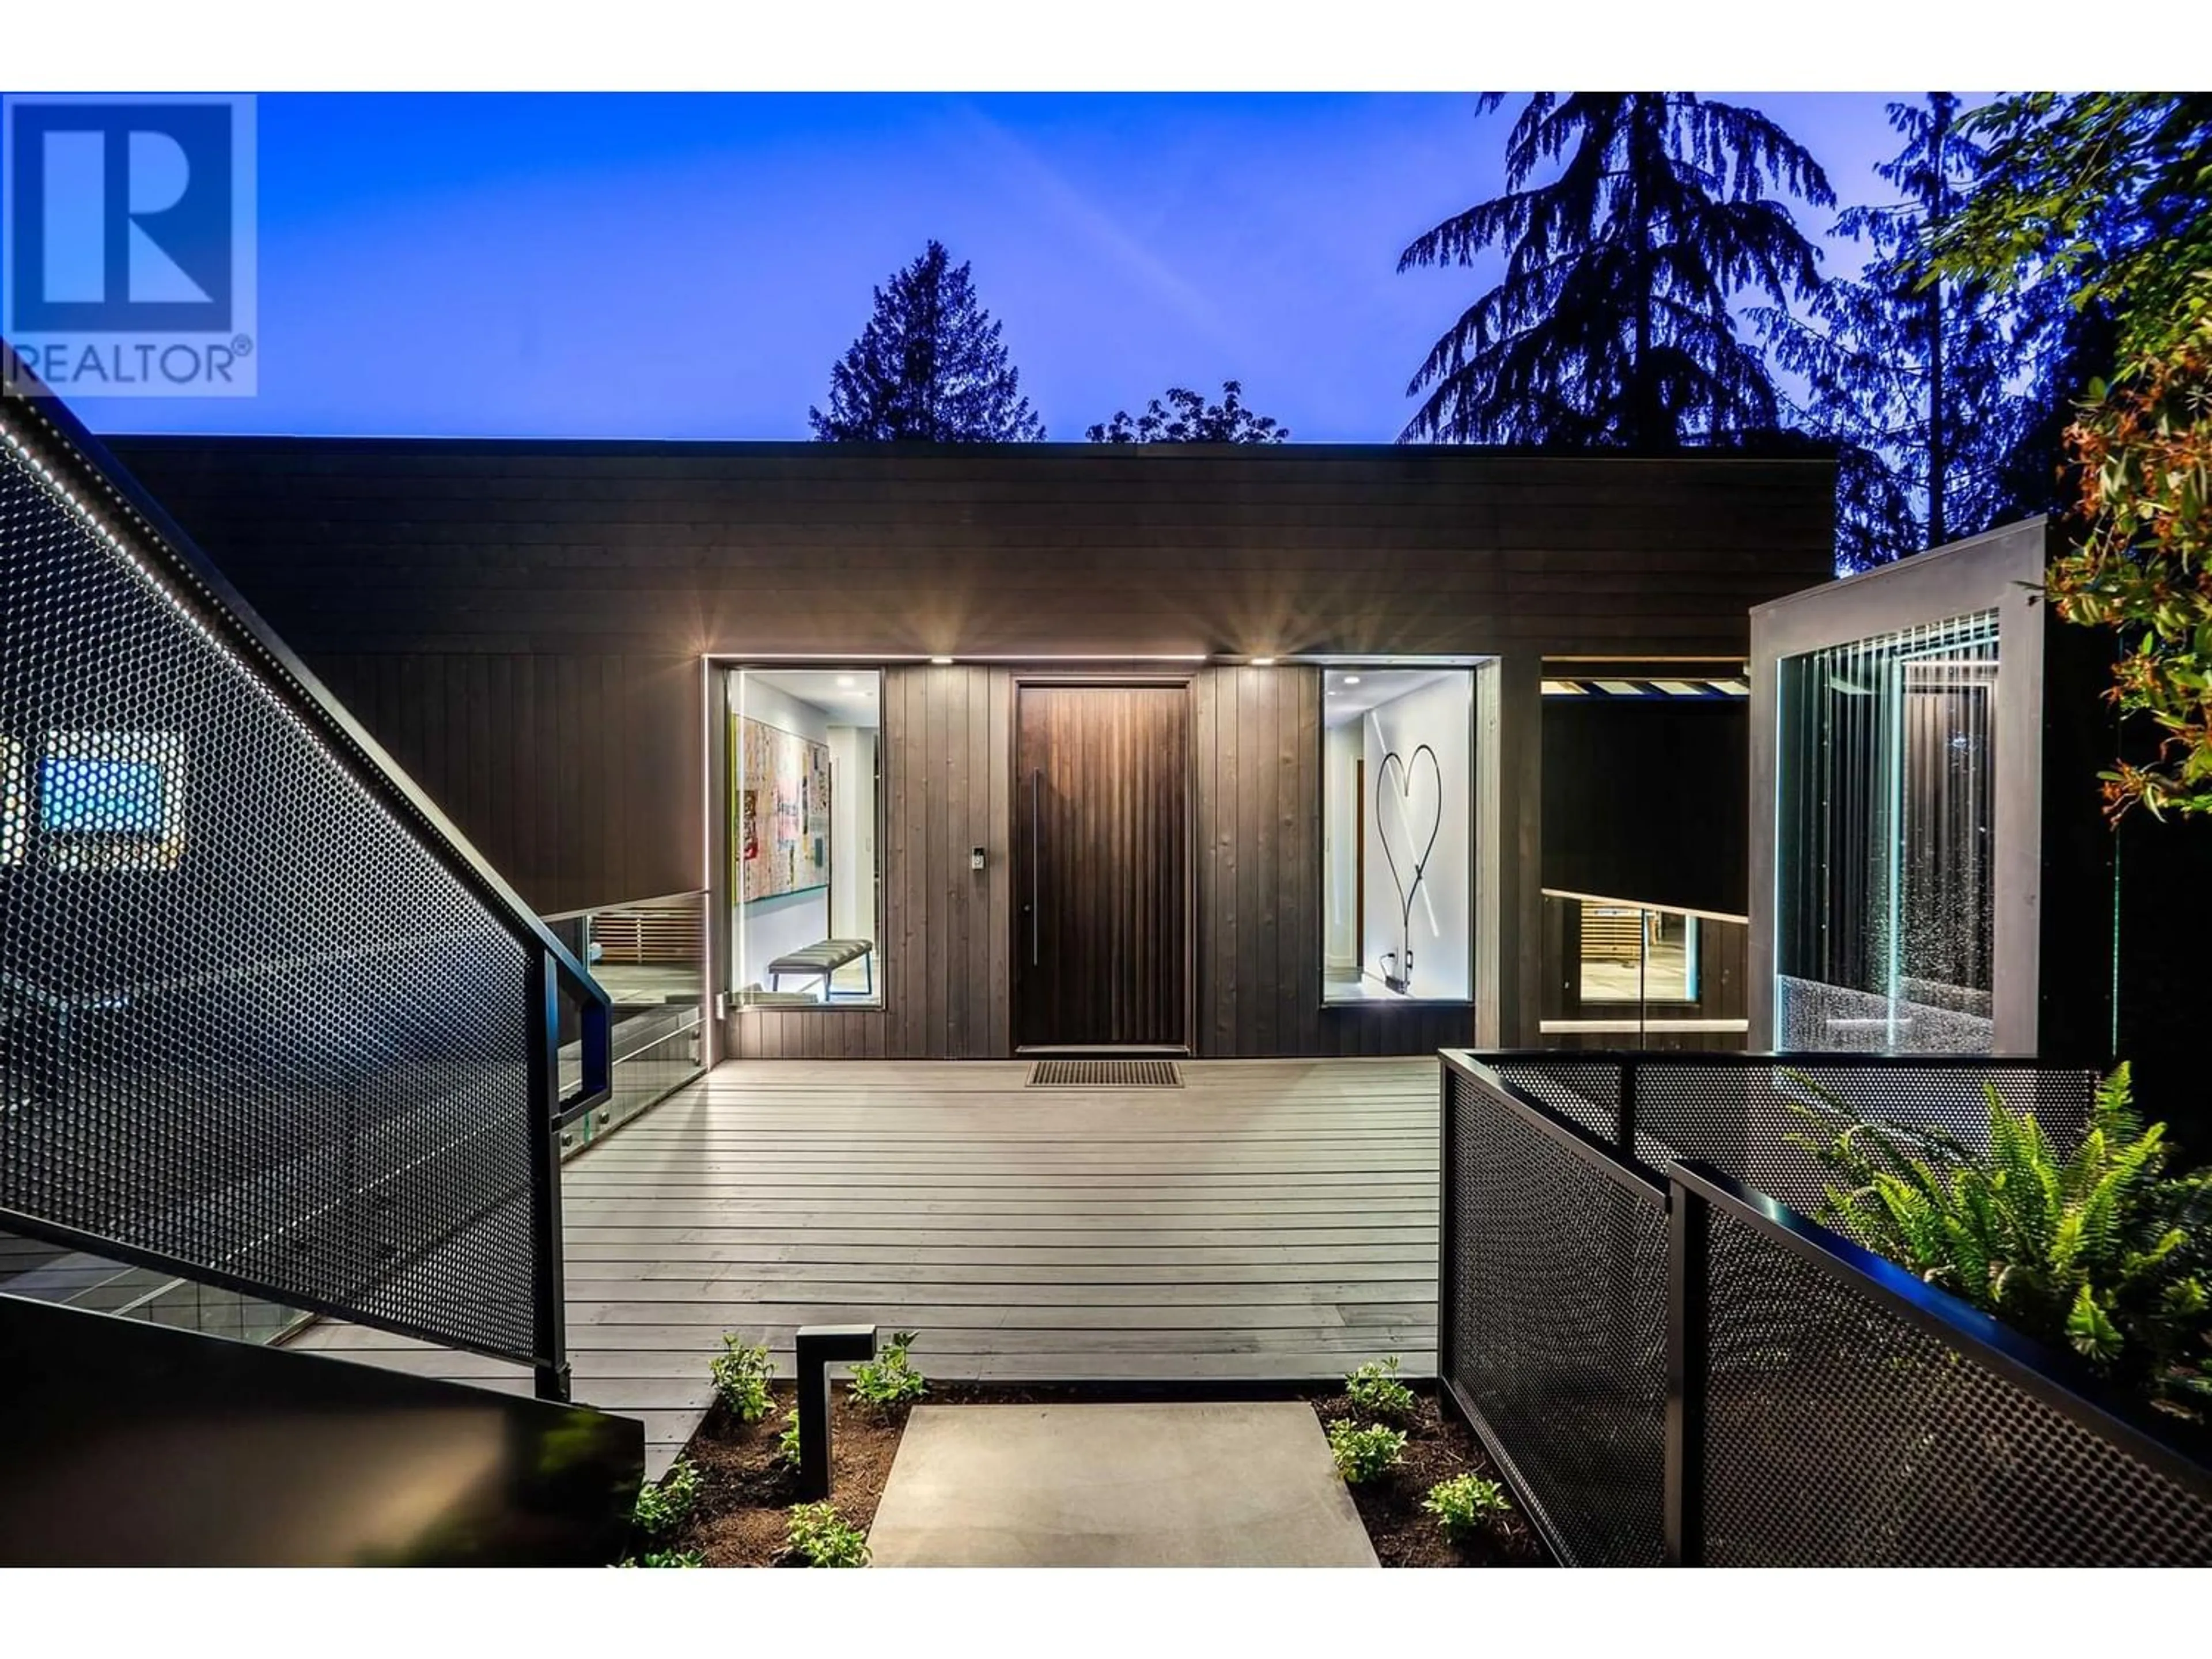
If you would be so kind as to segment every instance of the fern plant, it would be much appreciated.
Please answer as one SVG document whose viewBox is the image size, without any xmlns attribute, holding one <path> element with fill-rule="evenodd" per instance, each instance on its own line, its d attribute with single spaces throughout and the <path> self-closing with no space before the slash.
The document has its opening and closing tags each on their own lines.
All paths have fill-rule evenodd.
<svg viewBox="0 0 2212 1659">
<path fill-rule="evenodd" d="M 1823 1218 L 1917 1274 L 2038 1339 L 2072 1349 L 2103 1374 L 2173 1407 L 2212 1393 L 2203 1366 L 2212 1319 L 2206 1280 L 2206 1222 L 2212 1218 L 2212 1170 L 2167 1176 L 2172 1152 L 2162 1124 L 2144 1125 L 2133 1107 L 2129 1069 L 2124 1062 L 2097 1085 L 2088 1130 L 2072 1156 L 2061 1158 L 2031 1112 L 2014 1113 L 1986 1082 L 1990 1152 L 1978 1157 L 1949 1136 L 1866 1121 L 1810 1079 L 1792 1075 L 1815 1099 L 1795 1108 L 1824 1132 L 1821 1139 L 1793 1136 L 1844 1184 L 1828 1186 Z"/>
<path fill-rule="evenodd" d="M 1368 1416 L 1402 1423 L 1412 1420 L 1419 1407 L 1415 1394 L 1399 1378 L 1400 1358 L 1394 1354 L 1382 1360 L 1366 1362 L 1348 1374 L 1344 1390 L 1354 1407 Z"/>
<path fill-rule="evenodd" d="M 722 1337 L 723 1352 L 710 1361 L 710 1374 L 719 1396 L 742 1423 L 751 1424 L 769 1414 L 774 1408 L 769 1389 L 771 1365 L 766 1345 L 744 1346 L 735 1333 L 725 1333 Z"/>
<path fill-rule="evenodd" d="M 926 1376 L 911 1363 L 910 1348 L 919 1334 L 909 1331 L 895 1332 L 878 1358 L 854 1365 L 850 1386 L 853 1395 L 879 1413 L 925 1398 L 928 1389 Z"/>
<path fill-rule="evenodd" d="M 699 1469 L 686 1458 L 678 1457 L 659 1482 L 641 1486 L 633 1510 L 633 1526 L 638 1533 L 649 1539 L 663 1539 L 688 1520 L 696 1507 L 701 1493 L 702 1482 Z"/>
<path fill-rule="evenodd" d="M 787 1533 L 790 1547 L 809 1566 L 821 1568 L 854 1568 L 867 1566 L 871 1556 L 864 1533 L 844 1521 L 829 1502 L 797 1505 L 789 1511 Z"/>
</svg>

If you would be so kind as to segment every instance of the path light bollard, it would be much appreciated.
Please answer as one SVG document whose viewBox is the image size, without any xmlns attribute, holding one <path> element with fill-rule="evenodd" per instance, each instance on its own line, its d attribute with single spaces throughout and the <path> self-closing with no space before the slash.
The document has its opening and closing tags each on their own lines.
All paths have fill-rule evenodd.
<svg viewBox="0 0 2212 1659">
<path fill-rule="evenodd" d="M 796 1383 L 801 1456 L 799 1483 L 802 1501 L 824 1500 L 830 1496 L 831 1465 L 830 1383 L 826 1368 L 829 1363 L 873 1359 L 877 1351 L 877 1328 L 870 1324 L 800 1327 L 796 1334 Z"/>
</svg>

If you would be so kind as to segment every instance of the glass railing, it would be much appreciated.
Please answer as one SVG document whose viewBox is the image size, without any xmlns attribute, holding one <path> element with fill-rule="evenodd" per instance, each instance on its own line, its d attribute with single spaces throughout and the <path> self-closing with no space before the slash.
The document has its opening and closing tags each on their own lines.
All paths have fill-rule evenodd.
<svg viewBox="0 0 2212 1659">
<path fill-rule="evenodd" d="M 1748 918 L 1546 889 L 1544 896 L 1542 1035 L 1545 1047 L 1739 1048 L 1746 1047 Z"/>
<path fill-rule="evenodd" d="M 165 1271 L 128 1265 L 64 1246 L 0 1231 L 0 1292 L 251 1342 L 269 1343 L 307 1322 L 311 1316 L 298 1310 L 236 1291 L 182 1279 Z"/>
<path fill-rule="evenodd" d="M 611 1097 L 563 1130 L 563 1152 L 569 1154 L 643 1112 L 703 1072 L 706 968 L 705 893 L 702 890 L 545 917 L 548 926 L 582 959 L 612 1000 Z M 563 1089 L 571 1087 L 582 1071 L 579 1035 L 564 1008 L 561 1055 Z"/>
</svg>

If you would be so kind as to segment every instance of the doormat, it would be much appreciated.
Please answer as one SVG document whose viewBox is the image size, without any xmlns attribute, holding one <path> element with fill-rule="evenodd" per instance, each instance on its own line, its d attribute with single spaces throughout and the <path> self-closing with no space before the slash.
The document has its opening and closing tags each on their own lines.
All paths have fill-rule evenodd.
<svg viewBox="0 0 2212 1659">
<path fill-rule="evenodd" d="M 1105 1089 L 1141 1087 L 1182 1087 L 1180 1068 L 1172 1061 L 1149 1060 L 1069 1060 L 1036 1061 L 1026 1086 L 1036 1088 Z"/>
</svg>

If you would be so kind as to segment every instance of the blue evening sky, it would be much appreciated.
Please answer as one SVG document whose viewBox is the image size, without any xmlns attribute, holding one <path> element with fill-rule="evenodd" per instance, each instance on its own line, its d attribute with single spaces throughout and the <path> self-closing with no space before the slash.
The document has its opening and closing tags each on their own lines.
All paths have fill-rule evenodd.
<svg viewBox="0 0 2212 1659">
<path fill-rule="evenodd" d="M 1442 216 L 1497 191 L 1514 103 L 1480 118 L 1471 95 L 266 95 L 259 106 L 260 395 L 250 400 L 72 399 L 100 430 L 785 439 L 807 436 L 805 409 L 825 396 L 830 367 L 867 319 L 871 289 L 934 235 L 967 261 L 1053 439 L 1079 440 L 1086 426 L 1179 383 L 1211 389 L 1237 377 L 1253 406 L 1286 422 L 1299 441 L 1389 441 L 1411 412 L 1404 386 L 1430 344 L 1495 270 L 1394 272 L 1399 250 Z M 1887 198 L 1871 167 L 1897 148 L 1878 94 L 1742 94 L 1812 149 L 1844 202 Z M 1841 246 L 1829 269 L 1857 263 Z"/>
</svg>

